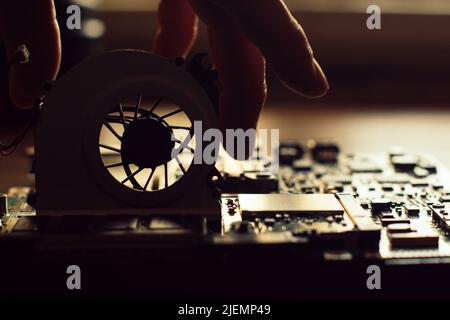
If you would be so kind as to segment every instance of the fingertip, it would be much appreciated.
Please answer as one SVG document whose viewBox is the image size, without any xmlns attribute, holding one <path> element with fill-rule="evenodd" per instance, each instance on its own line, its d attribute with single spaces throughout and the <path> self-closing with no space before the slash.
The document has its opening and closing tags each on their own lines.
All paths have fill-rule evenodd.
<svg viewBox="0 0 450 320">
<path fill-rule="evenodd" d="M 303 95 L 308 98 L 320 98 L 326 95 L 330 88 L 329 83 L 326 76 L 318 62 L 313 58 L 313 70 L 312 81 L 305 83 L 301 90 Z"/>
<path fill-rule="evenodd" d="M 314 58 L 314 54 L 304 30 L 289 10 L 284 2 L 280 0 L 272 0 L 262 1 L 258 6 L 258 10 L 250 10 L 251 1 L 226 1 L 212 0 L 223 8 L 238 22 L 239 26 L 244 33 L 263 53 L 272 69 L 286 86 L 300 95 L 311 98 L 323 97 L 329 91 L 329 84 L 320 66 Z"/>
<path fill-rule="evenodd" d="M 283 84 L 292 91 L 304 97 L 313 99 L 314 98 L 320 98 L 326 95 L 330 88 L 329 83 L 326 76 L 318 62 L 313 58 L 313 62 L 309 68 L 308 66 L 309 71 L 305 71 L 305 67 L 297 68 L 293 65 L 290 69 L 282 68 L 277 69 L 276 72 Z"/>
</svg>

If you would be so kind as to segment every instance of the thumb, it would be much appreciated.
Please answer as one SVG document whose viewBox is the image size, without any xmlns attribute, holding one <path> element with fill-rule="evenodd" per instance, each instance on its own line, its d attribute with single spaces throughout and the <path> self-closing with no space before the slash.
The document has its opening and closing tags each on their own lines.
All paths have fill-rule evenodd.
<svg viewBox="0 0 450 320">
<path fill-rule="evenodd" d="M 16 0 L 12 1 L 2 1 L 0 5 L 0 36 L 4 42 L 8 59 L 12 59 L 17 47 L 24 44 L 28 49 L 30 53 L 30 62 L 22 65 L 18 64 L 13 65 L 10 70 L 9 81 L 9 91 L 10 97 L 15 106 L 21 108 L 28 108 L 32 106 L 34 102 L 42 93 L 43 87 L 46 82 L 50 80 L 54 80 L 59 69 L 61 58 L 61 47 L 59 29 L 56 18 L 56 14 L 53 0 Z"/>
</svg>

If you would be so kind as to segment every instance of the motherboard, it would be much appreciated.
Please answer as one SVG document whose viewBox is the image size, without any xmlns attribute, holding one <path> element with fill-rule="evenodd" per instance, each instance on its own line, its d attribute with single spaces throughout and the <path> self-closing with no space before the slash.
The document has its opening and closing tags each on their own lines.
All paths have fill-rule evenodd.
<svg viewBox="0 0 450 320">
<path fill-rule="evenodd" d="M 119 248 L 185 248 L 190 246 L 214 248 L 218 252 L 230 252 L 238 247 L 241 251 L 263 248 L 290 248 L 303 257 L 337 260 L 350 260 L 354 258 L 380 259 L 387 263 L 414 264 L 450 263 L 450 193 L 448 172 L 434 159 L 410 153 L 398 147 L 391 148 L 384 154 L 373 155 L 359 154 L 342 154 L 337 143 L 322 141 L 309 141 L 304 144 L 292 141 L 281 143 L 279 150 L 280 168 L 277 174 L 267 171 L 264 159 L 259 158 L 240 163 L 233 162 L 233 173 L 229 172 L 229 159 L 219 159 L 217 167 L 222 174 L 220 185 L 221 214 L 216 217 L 200 215 L 184 215 L 179 212 L 162 216 L 143 215 L 129 216 L 39 217 L 33 208 L 36 195 L 32 188 L 12 188 L 8 195 L 1 196 L 0 240 L 40 242 L 39 248 L 80 249 L 87 248 L 91 249 Z M 175 170 L 169 174 L 178 175 L 179 171 Z M 74 201 L 83 201 L 74 195 Z"/>
<path fill-rule="evenodd" d="M 376 155 L 356 154 L 340 154 L 338 145 L 334 143 L 311 141 L 305 147 L 295 142 L 283 143 L 280 148 L 280 160 L 282 165 L 278 176 L 259 176 L 266 188 L 253 194 L 229 194 L 223 196 L 224 232 L 229 240 L 240 241 L 256 241 L 283 234 L 293 242 L 307 243 L 330 253 L 335 258 L 345 258 L 349 255 L 377 255 L 381 259 L 393 263 L 447 261 L 450 251 L 448 235 L 449 227 L 449 207 L 448 172 L 435 161 L 423 156 L 410 154 L 398 147 L 392 147 L 383 154 Z M 244 181 L 252 179 L 247 176 Z"/>
</svg>

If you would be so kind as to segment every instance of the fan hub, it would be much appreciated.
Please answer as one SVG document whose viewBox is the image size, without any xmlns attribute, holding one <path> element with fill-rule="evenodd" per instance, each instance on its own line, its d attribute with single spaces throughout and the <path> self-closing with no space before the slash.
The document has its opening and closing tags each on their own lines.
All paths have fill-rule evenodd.
<svg viewBox="0 0 450 320">
<path fill-rule="evenodd" d="M 129 164 L 133 164 L 141 168 L 155 168 L 168 162 L 172 159 L 171 154 L 176 142 L 172 141 L 172 130 L 169 128 L 162 122 L 154 118 L 147 118 L 145 119 L 137 119 L 127 126 L 122 137 L 122 144 L 121 148 L 122 154 L 122 162 Z"/>
</svg>

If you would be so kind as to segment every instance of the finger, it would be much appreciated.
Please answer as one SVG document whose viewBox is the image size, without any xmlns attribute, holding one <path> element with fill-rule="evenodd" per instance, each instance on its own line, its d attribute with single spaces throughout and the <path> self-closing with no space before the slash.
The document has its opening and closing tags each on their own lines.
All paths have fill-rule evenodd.
<svg viewBox="0 0 450 320">
<path fill-rule="evenodd" d="M 245 130 L 256 127 L 260 112 L 265 101 L 267 91 L 265 77 L 265 61 L 259 49 L 251 43 L 223 10 L 201 0 L 191 0 L 192 5 L 203 21 L 209 25 L 208 30 L 211 51 L 219 77 L 220 103 L 219 117 L 222 130 L 240 128 Z"/>
<path fill-rule="evenodd" d="M 173 58 L 185 56 L 188 53 L 194 42 L 197 34 L 197 18 L 193 10 L 187 0 L 162 0 L 160 4 L 158 12 L 159 26 L 153 47 L 153 51 L 161 56 Z"/>
<path fill-rule="evenodd" d="M 12 58 L 15 51 L 19 45 L 25 44 L 30 52 L 30 63 L 22 65 L 13 65 L 10 70 L 9 83 L 9 91 L 12 102 L 19 108 L 27 108 L 32 106 L 35 101 L 42 93 L 44 85 L 47 81 L 54 80 L 57 74 L 60 65 L 61 55 L 61 47 L 60 43 L 59 32 L 53 0 L 33 0 L 29 1 L 3 1 L 0 5 L 0 36 L 3 40 L 5 44 L 8 59 Z"/>
<path fill-rule="evenodd" d="M 306 96 L 315 97 L 324 95 L 329 89 L 327 80 L 319 64 L 315 59 L 307 38 L 301 26 L 292 15 L 282 0 L 210 0 L 212 2 L 225 9 L 236 21 L 245 34 L 263 53 L 271 67 L 288 87 L 297 92 Z"/>
<path fill-rule="evenodd" d="M 209 36 L 211 44 L 211 50 L 219 76 L 220 90 L 220 125 L 223 130 L 240 128 L 246 130 L 252 128 L 256 128 L 260 113 L 265 101 L 267 89 L 265 79 L 265 61 L 259 50 L 239 32 L 235 30 L 224 30 L 217 28 L 209 28 Z"/>
</svg>

